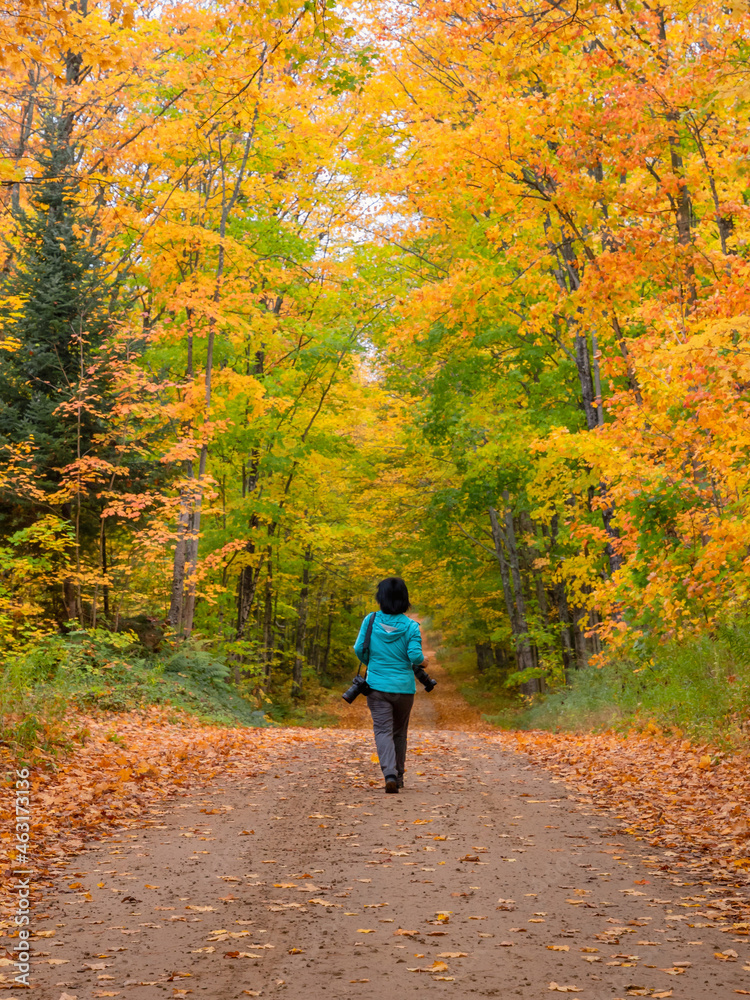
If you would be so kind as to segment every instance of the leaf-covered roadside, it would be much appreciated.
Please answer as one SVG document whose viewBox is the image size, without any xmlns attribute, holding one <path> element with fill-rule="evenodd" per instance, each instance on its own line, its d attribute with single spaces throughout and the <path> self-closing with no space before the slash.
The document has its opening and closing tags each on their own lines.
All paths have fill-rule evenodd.
<svg viewBox="0 0 750 1000">
<path fill-rule="evenodd" d="M 241 767 L 244 774 L 261 775 L 268 770 L 283 748 L 300 739 L 292 730 L 268 731 L 249 729 L 230 729 L 167 721 L 175 716 L 174 710 L 153 709 L 121 714 L 114 718 L 81 716 L 75 719 L 80 731 L 89 734 L 61 762 L 36 749 L 31 755 L 31 862 L 37 885 L 45 885 L 51 862 L 80 848 L 86 838 L 99 839 L 106 833 L 138 823 L 150 807 L 169 796 L 178 795 L 191 785 L 207 783 L 230 767 Z M 1 818 L 5 876 L 12 870 L 13 857 L 7 853 L 11 841 L 10 795 L 3 795 Z M 0 759 L 6 788 L 14 786 L 16 765 L 5 748 Z M 7 889 L 0 896 L 2 903 L 8 902 Z"/>
<path fill-rule="evenodd" d="M 652 846 L 673 849 L 678 853 L 673 866 L 701 874 L 709 866 L 733 880 L 750 881 L 750 754 L 725 754 L 709 746 L 697 746 L 685 740 L 664 738 L 657 732 L 650 736 L 631 733 L 624 737 L 611 733 L 596 734 L 502 733 L 491 739 L 510 750 L 525 752 L 533 763 L 541 764 L 578 793 L 580 802 L 615 811 L 624 831 L 647 841 Z"/>
</svg>

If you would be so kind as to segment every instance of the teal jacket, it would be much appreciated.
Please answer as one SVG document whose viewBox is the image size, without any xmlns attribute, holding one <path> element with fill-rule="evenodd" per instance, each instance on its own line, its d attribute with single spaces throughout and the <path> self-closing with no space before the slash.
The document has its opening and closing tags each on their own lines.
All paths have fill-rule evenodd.
<svg viewBox="0 0 750 1000">
<path fill-rule="evenodd" d="M 413 667 L 424 661 L 419 623 L 402 614 L 389 615 L 377 610 L 371 635 L 369 657 L 363 657 L 363 648 L 369 615 L 363 620 L 354 648 L 356 654 L 367 666 L 367 682 L 372 689 L 392 693 L 415 693 L 416 689 Z"/>
</svg>

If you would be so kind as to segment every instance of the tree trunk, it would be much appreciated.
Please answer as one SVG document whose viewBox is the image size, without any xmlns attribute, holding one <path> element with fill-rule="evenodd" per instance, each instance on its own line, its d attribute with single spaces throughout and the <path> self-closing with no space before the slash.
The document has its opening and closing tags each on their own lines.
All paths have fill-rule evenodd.
<svg viewBox="0 0 750 1000">
<path fill-rule="evenodd" d="M 508 491 L 504 491 L 504 497 L 506 506 L 505 513 L 506 539 L 512 576 L 519 631 L 518 647 L 519 651 L 519 666 L 521 670 L 529 669 L 534 666 L 534 660 L 528 635 L 528 627 L 525 601 L 523 592 L 513 519 Z M 522 690 L 528 695 L 539 693 L 541 686 L 536 678 L 522 684 Z"/>
<path fill-rule="evenodd" d="M 167 618 L 168 623 L 181 635 L 184 615 L 186 562 L 187 556 L 187 538 L 189 530 L 192 501 L 192 482 L 194 478 L 193 460 L 187 459 L 185 465 L 187 481 L 181 489 L 180 505 L 177 523 L 177 535 L 173 560 L 173 571 L 169 612 Z M 186 310 L 187 322 L 187 352 L 186 377 L 192 379 L 194 375 L 193 362 L 193 338 L 192 311 L 188 306 Z M 190 435 L 192 425 L 189 421 L 183 428 L 184 433 Z"/>
<path fill-rule="evenodd" d="M 107 582 L 108 564 L 108 559 L 106 539 L 105 520 L 102 516 L 101 520 L 100 535 L 101 569 L 104 582 L 102 587 L 103 603 L 103 608 L 105 619 L 108 620 L 110 611 L 109 598 L 109 586 Z"/>
<path fill-rule="evenodd" d="M 186 541 L 190 520 L 190 501 L 187 488 L 183 488 L 177 524 L 177 535 L 173 560 L 173 570 L 169 613 L 166 620 L 177 632 L 181 633 L 185 587 L 185 577 L 186 555 L 187 548 Z"/>
<path fill-rule="evenodd" d="M 495 508 L 489 507 L 489 514 L 496 557 L 499 564 L 505 604 L 512 632 L 515 638 L 519 631 L 510 583 L 509 572 L 502 545 L 502 535 Z"/>
<path fill-rule="evenodd" d="M 573 650 L 573 641 L 571 637 L 572 624 L 569 611 L 564 581 L 560 580 L 555 583 L 555 593 L 558 612 L 561 627 L 560 632 L 563 662 L 566 678 L 570 682 L 570 672 L 577 665 Z"/>
<path fill-rule="evenodd" d="M 491 643 L 486 642 L 475 643 L 476 661 L 478 674 L 483 674 L 490 665 L 491 667 L 493 660 L 493 653 Z"/>
<path fill-rule="evenodd" d="M 76 584 L 72 576 L 66 576 L 63 580 L 63 607 L 66 620 L 71 621 L 76 618 Z M 61 516 L 64 519 L 73 525 L 71 505 L 67 502 L 61 505 Z M 76 555 L 74 546 L 67 546 L 67 554 L 72 562 Z"/>
<path fill-rule="evenodd" d="M 578 614 L 574 623 L 574 642 L 577 665 L 579 669 L 585 669 L 588 665 L 589 653 L 584 633 L 581 627 L 581 622 L 585 616 L 584 614 Z"/>
<path fill-rule="evenodd" d="M 324 590 L 325 578 L 323 578 L 319 584 L 318 593 L 315 610 L 315 619 L 313 633 L 310 641 L 309 656 L 309 660 L 314 666 L 317 673 L 320 673 L 320 652 L 319 643 L 321 623 L 321 615 L 320 611 L 324 595 Z"/>
<path fill-rule="evenodd" d="M 495 665 L 498 670 L 504 671 L 508 669 L 509 665 L 509 661 L 505 650 L 502 646 L 496 645 L 493 651 Z"/>
<path fill-rule="evenodd" d="M 598 351 L 596 345 L 596 336 L 592 333 L 592 343 L 594 347 L 595 367 L 595 378 L 592 374 L 587 338 L 576 334 L 575 343 L 575 355 L 581 389 L 581 393 L 588 429 L 593 430 L 603 424 L 603 410 L 601 400 L 601 387 L 596 385 L 599 381 L 598 368 Z M 608 502 L 601 510 L 602 521 L 609 540 L 605 548 L 611 576 L 621 567 L 621 559 L 612 542 L 619 537 L 613 523 L 616 508 Z M 606 497 L 608 492 L 606 484 L 601 482 L 598 490 L 600 497 Z"/>
<path fill-rule="evenodd" d="M 201 448 L 196 489 L 186 534 L 185 559 L 185 571 L 186 592 L 184 600 L 182 621 L 184 635 L 189 636 L 193 627 L 196 599 L 196 575 L 197 569 L 203 493 L 203 481 L 206 471 L 208 452 L 208 446 L 205 441 Z M 208 420 L 211 395 L 211 379 L 213 348 L 213 336 L 209 333 L 209 359 L 211 363 L 207 362 L 205 390 L 206 394 L 206 420 Z"/>
<path fill-rule="evenodd" d="M 329 606 L 327 621 L 326 642 L 323 655 L 321 667 L 321 673 L 325 674 L 327 670 L 330 653 L 332 632 L 333 616 L 333 610 Z"/>
<path fill-rule="evenodd" d="M 206 349 L 206 365 L 204 375 L 203 439 L 200 451 L 196 493 L 192 507 L 190 528 L 186 546 L 187 580 L 187 592 L 184 603 L 183 623 L 186 636 L 192 631 L 196 598 L 196 578 L 202 510 L 202 503 L 209 447 L 207 428 L 211 417 L 212 397 L 212 380 L 217 324 L 213 314 L 209 319 Z M 232 189 L 228 192 L 222 180 L 221 203 L 221 215 L 218 230 L 219 241 L 214 280 L 213 304 L 217 307 L 221 299 L 223 277 L 225 266 L 225 251 L 224 242 L 228 220 L 240 195 L 242 182 L 245 175 L 250 150 L 254 137 L 254 128 L 246 139 L 242 163 L 236 175 Z M 223 156 L 220 151 L 222 179 L 226 177 Z"/>
<path fill-rule="evenodd" d="M 577 333 L 574 340 L 576 365 L 581 389 L 581 397 L 588 430 L 592 430 L 599 425 L 598 415 L 595 403 L 595 391 L 592 373 L 587 336 Z"/>
<path fill-rule="evenodd" d="M 302 586 L 298 606 L 298 617 L 297 622 L 295 655 L 292 684 L 292 696 L 295 700 L 302 696 L 302 672 L 304 661 L 304 654 L 307 624 L 310 569 L 310 561 L 313 554 L 309 546 L 304 555 L 304 564 L 302 576 Z"/>
<path fill-rule="evenodd" d="M 253 608 L 259 580 L 265 558 L 261 555 L 257 566 L 246 566 L 240 573 L 238 583 L 238 606 L 236 636 L 237 640 L 244 638 L 247 622 Z M 247 548 L 251 550 L 249 542 Z"/>
<path fill-rule="evenodd" d="M 263 650 L 264 674 L 266 679 L 270 678 L 272 667 L 274 651 L 273 616 L 273 595 L 272 562 L 269 552 L 267 563 L 267 568 L 264 593 L 263 640 Z"/>
<path fill-rule="evenodd" d="M 238 584 L 238 595 L 236 639 L 241 639 L 244 635 L 246 624 L 252 609 L 263 563 L 262 558 L 256 567 L 245 566 L 240 573 Z M 242 494 L 243 498 L 255 491 L 258 485 L 260 472 L 260 456 L 257 449 L 253 449 L 247 470 L 243 462 L 242 479 Z M 259 522 L 257 514 L 253 512 L 249 521 L 249 529 L 251 533 L 245 545 L 245 552 L 253 556 L 256 552 L 255 539 L 252 533 L 258 528 Z M 262 371 L 262 361 L 256 354 L 255 369 L 256 373 Z"/>
<path fill-rule="evenodd" d="M 506 561 L 502 546 L 502 533 L 495 508 L 489 508 L 489 512 L 496 555 L 500 566 L 504 597 L 514 639 L 518 671 L 522 671 L 533 667 L 533 658 L 529 642 L 525 606 L 521 583 L 515 539 L 510 511 L 506 511 L 505 519 L 506 523 L 505 541 L 508 547 L 508 561 Z M 521 684 L 522 691 L 528 696 L 539 692 L 540 686 L 535 678 Z M 508 563 L 510 563 L 513 579 L 514 599 L 509 576 Z M 507 527 L 510 516 L 510 533 Z M 508 499 L 506 492 L 505 497 L 507 505 Z"/>
</svg>

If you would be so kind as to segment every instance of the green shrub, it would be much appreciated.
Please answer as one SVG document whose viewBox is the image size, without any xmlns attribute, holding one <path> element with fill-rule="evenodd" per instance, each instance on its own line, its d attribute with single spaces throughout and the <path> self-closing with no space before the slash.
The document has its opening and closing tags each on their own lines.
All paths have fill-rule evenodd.
<svg viewBox="0 0 750 1000">
<path fill-rule="evenodd" d="M 175 649 L 163 642 L 161 653 L 145 647 L 135 632 L 112 633 L 100 628 L 43 636 L 33 645 L 6 660 L 0 671 L 0 740 L 25 750 L 38 746 L 50 751 L 68 744 L 65 720 L 71 708 L 87 711 L 125 712 L 152 704 L 171 704 L 208 723 L 231 725 L 263 726 L 268 724 L 263 711 L 252 700 L 227 682 L 231 668 L 219 657 L 196 643 L 182 643 Z"/>
<path fill-rule="evenodd" d="M 519 716 L 516 725 L 525 728 L 572 730 L 612 727 L 620 729 L 653 727 L 700 742 L 712 742 L 727 747 L 737 747 L 746 742 L 750 731 L 750 621 L 739 621 L 724 626 L 713 635 L 664 646 L 651 659 L 640 662 L 617 662 L 599 670 L 592 668 L 576 673 L 569 688 L 546 697 Z"/>
</svg>

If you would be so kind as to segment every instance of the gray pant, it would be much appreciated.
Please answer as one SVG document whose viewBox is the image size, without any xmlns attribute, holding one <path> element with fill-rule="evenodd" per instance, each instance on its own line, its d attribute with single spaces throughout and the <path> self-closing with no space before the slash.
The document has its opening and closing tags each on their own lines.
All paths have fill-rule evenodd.
<svg viewBox="0 0 750 1000">
<path fill-rule="evenodd" d="M 395 693 L 370 690 L 367 696 L 368 707 L 372 716 L 376 747 L 381 768 L 385 777 L 396 776 L 402 778 L 404 773 L 409 719 L 415 694 Z"/>
</svg>

